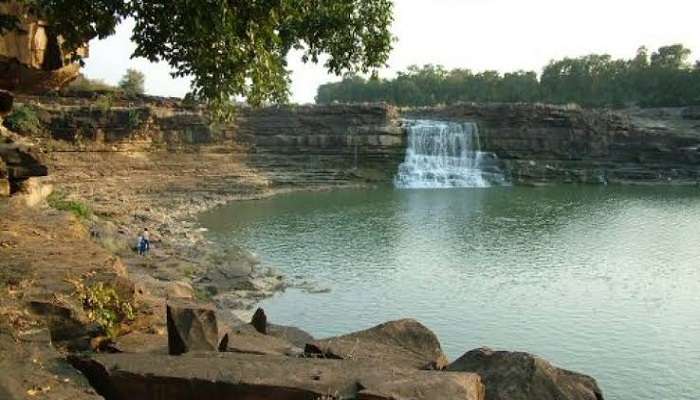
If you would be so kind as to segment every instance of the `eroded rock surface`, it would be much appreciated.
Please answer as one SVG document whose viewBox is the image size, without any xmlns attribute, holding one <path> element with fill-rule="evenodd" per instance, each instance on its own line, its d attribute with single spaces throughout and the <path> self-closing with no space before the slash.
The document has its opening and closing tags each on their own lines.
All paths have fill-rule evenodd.
<svg viewBox="0 0 700 400">
<path fill-rule="evenodd" d="M 219 335 L 216 315 L 216 311 L 213 306 L 202 305 L 194 302 L 181 299 L 169 300 L 166 307 L 167 319 L 168 338 L 169 354 L 173 355 L 177 355 L 193 351 L 217 351 L 219 344 Z"/>
<path fill-rule="evenodd" d="M 71 362 L 84 373 L 99 392 L 109 400 L 192 400 L 196 399 L 221 400 L 228 399 L 271 400 L 354 399 L 393 400 L 397 399 L 434 400 L 458 399 L 463 400 L 483 400 L 484 388 L 478 375 L 460 372 L 420 371 L 346 360 L 309 359 L 224 353 L 172 356 L 127 354 L 97 355 L 90 358 L 72 357 Z"/>
<path fill-rule="evenodd" d="M 444 369 L 447 365 L 448 361 L 435 334 L 417 321 L 410 319 L 404 319 L 385 323 L 369 329 L 337 337 L 317 341 L 307 344 L 305 350 L 307 354 L 337 359 L 360 360 L 378 364 L 404 368 L 427 369 Z"/>
<path fill-rule="evenodd" d="M 527 353 L 517 352 L 499 351 L 483 348 L 470 351 L 448 366 L 448 371 L 460 371 L 476 373 L 480 375 L 486 388 L 486 400 L 603 400 L 602 392 L 593 378 L 585 375 L 555 367 L 545 360 Z"/>
</svg>

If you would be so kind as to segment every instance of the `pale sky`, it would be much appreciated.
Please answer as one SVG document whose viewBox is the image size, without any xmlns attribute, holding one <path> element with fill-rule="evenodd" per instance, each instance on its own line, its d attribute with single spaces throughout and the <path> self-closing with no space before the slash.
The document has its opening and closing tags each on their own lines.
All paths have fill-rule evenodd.
<svg viewBox="0 0 700 400">
<path fill-rule="evenodd" d="M 539 71 L 552 59 L 596 53 L 607 53 L 617 57 L 631 58 L 642 44 L 653 50 L 663 45 L 681 43 L 693 50 L 693 59 L 700 59 L 700 2 L 693 0 L 425 0 L 395 0 L 395 22 L 391 30 L 397 38 L 387 69 L 381 71 L 382 76 L 389 77 L 413 64 L 441 64 L 448 68 L 467 68 L 477 71 L 492 69 L 504 72 L 522 69 Z M 99 78 L 115 85 L 127 68 L 134 68 L 146 73 L 146 90 L 150 95 L 183 96 L 189 89 L 188 79 L 171 79 L 167 63 L 152 64 L 144 59 L 128 59 L 135 46 L 130 41 L 132 22 L 127 21 L 118 27 L 116 35 L 101 41 L 90 41 L 90 58 L 86 60 L 85 74 L 91 78 Z M 292 102 L 313 103 L 318 85 L 340 79 L 326 73 L 322 66 L 304 65 L 297 57 L 290 55 L 290 66 L 292 70 Z"/>
</svg>

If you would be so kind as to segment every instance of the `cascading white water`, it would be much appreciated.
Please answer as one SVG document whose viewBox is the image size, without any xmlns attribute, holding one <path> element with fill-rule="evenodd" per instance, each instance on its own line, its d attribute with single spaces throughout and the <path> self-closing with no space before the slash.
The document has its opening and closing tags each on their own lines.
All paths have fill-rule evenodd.
<svg viewBox="0 0 700 400">
<path fill-rule="evenodd" d="M 489 187 L 492 183 L 501 184 L 505 181 L 502 174 L 497 170 L 488 172 L 483 169 L 484 161 L 491 155 L 480 151 L 479 134 L 477 125 L 473 123 L 464 123 L 424 120 L 407 121 L 408 129 L 408 142 L 405 161 L 400 166 L 394 181 L 396 187 L 409 189 L 428 188 L 452 188 Z"/>
</svg>

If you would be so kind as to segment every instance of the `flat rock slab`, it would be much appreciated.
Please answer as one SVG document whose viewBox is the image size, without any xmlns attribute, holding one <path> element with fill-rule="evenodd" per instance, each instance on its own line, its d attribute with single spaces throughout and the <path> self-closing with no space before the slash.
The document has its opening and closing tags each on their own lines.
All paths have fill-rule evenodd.
<svg viewBox="0 0 700 400">
<path fill-rule="evenodd" d="M 130 333 L 116 338 L 113 347 L 117 352 L 128 353 L 155 353 L 168 354 L 168 338 L 164 335 L 149 334 L 140 332 L 132 332 Z"/>
<path fill-rule="evenodd" d="M 303 349 L 307 344 L 315 341 L 314 337 L 307 332 L 297 327 L 278 325 L 268 323 L 267 327 L 268 335 L 283 339 Z"/>
<path fill-rule="evenodd" d="M 222 351 L 263 355 L 285 355 L 292 356 L 299 355 L 303 352 L 301 348 L 282 338 L 262 334 L 258 332 L 251 325 L 247 325 L 235 328 L 227 332 L 221 342 L 224 346 L 220 344 L 219 350 Z"/>
<path fill-rule="evenodd" d="M 555 367 L 545 360 L 530 354 L 521 352 L 497 351 L 486 348 L 482 348 L 469 351 L 449 366 L 447 371 L 459 371 L 476 373 L 481 376 L 486 387 L 486 400 L 603 400 L 603 395 L 595 380 L 589 376 Z"/>
<path fill-rule="evenodd" d="M 427 400 L 483 400 L 485 396 L 481 378 L 477 374 L 458 372 L 424 371 L 375 365 L 371 363 L 345 360 L 313 359 L 226 353 L 191 353 L 183 356 L 175 356 L 152 354 L 99 354 L 86 358 L 70 357 L 72 364 L 84 373 L 94 387 L 108 400 L 192 400 L 196 399 L 219 400 L 237 399 L 246 400 L 304 400 L 327 399 L 400 400 L 404 399 Z"/>
<path fill-rule="evenodd" d="M 425 326 L 412 319 L 405 319 L 385 323 L 369 329 L 337 337 L 312 342 L 306 345 L 305 352 L 310 355 L 317 355 L 328 358 L 362 360 L 384 365 L 394 366 L 404 368 L 427 369 L 444 369 L 448 363 L 447 358 L 443 353 L 437 336 Z"/>
</svg>

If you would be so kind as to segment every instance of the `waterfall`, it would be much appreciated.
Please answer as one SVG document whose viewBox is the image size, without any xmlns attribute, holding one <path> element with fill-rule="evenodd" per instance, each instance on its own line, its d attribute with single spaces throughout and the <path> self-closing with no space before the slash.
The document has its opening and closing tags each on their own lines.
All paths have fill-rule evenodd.
<svg viewBox="0 0 700 400">
<path fill-rule="evenodd" d="M 480 152 L 479 134 L 477 125 L 473 123 L 463 123 L 423 120 L 407 121 L 408 129 L 408 141 L 405 160 L 400 166 L 394 181 L 397 188 L 415 189 L 420 188 L 454 188 L 487 187 L 493 184 L 505 184 L 505 179 L 495 163 L 495 154 Z"/>
</svg>

